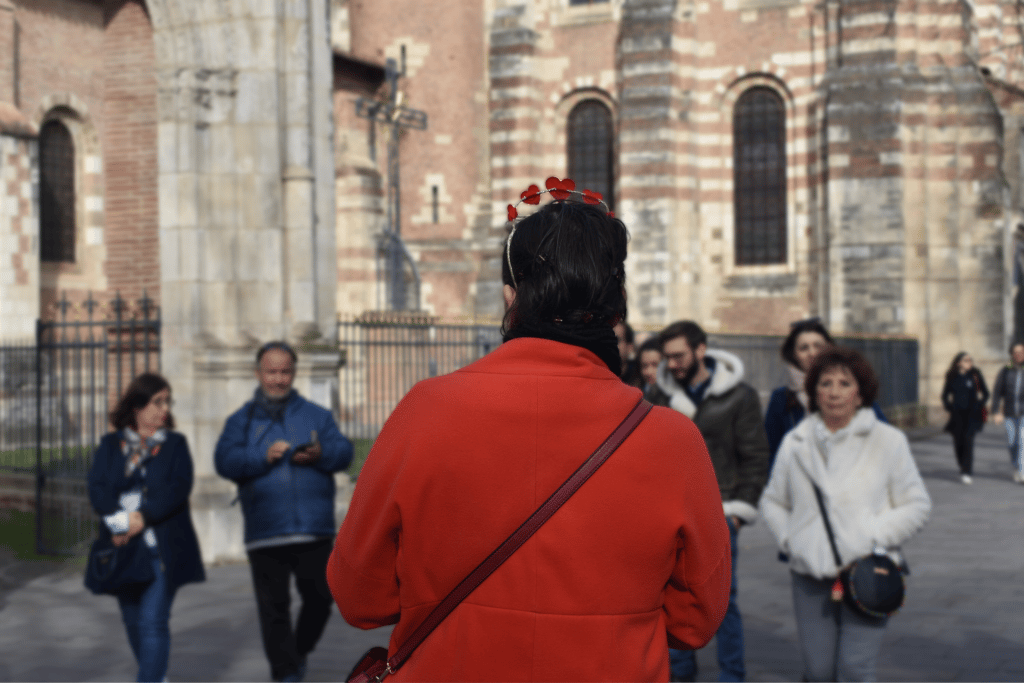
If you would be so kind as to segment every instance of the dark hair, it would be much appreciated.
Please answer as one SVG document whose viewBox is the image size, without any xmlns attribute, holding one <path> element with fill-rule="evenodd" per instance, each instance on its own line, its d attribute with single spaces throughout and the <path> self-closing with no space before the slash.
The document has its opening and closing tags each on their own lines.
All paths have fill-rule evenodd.
<svg viewBox="0 0 1024 683">
<path fill-rule="evenodd" d="M 707 335 L 703 329 L 696 323 L 692 321 L 677 321 L 664 328 L 658 335 L 660 345 L 663 350 L 665 344 L 679 337 L 685 337 L 688 345 L 691 351 L 695 351 L 698 346 L 707 344 Z"/>
<path fill-rule="evenodd" d="M 661 353 L 661 342 L 659 336 L 653 336 L 644 341 L 640 346 L 637 352 L 638 359 L 644 352 L 653 350 Z"/>
<path fill-rule="evenodd" d="M 262 358 L 268 351 L 275 350 L 281 350 L 285 351 L 291 356 L 293 363 L 297 363 L 297 355 L 293 348 L 287 343 L 283 341 L 270 341 L 261 346 L 257 352 L 256 359 L 258 365 Z"/>
<path fill-rule="evenodd" d="M 166 379 L 157 373 L 147 372 L 138 376 L 132 380 L 110 415 L 111 422 L 115 428 L 119 430 L 126 427 L 137 428 L 135 413 L 148 405 L 154 396 L 162 390 L 171 388 Z M 174 420 L 170 410 L 167 415 L 165 426 L 170 429 L 174 428 Z"/>
<path fill-rule="evenodd" d="M 515 300 L 505 313 L 502 328 L 503 336 L 520 324 L 533 325 L 560 322 L 594 328 L 611 327 L 625 318 L 626 310 L 624 263 L 627 251 L 628 232 L 623 222 L 595 206 L 573 202 L 557 201 L 545 205 L 533 214 L 519 222 L 506 245 L 508 252 L 502 259 L 502 281 L 516 290 Z M 513 279 L 509 261 L 516 274 Z"/>
<path fill-rule="evenodd" d="M 788 363 L 793 366 L 799 368 L 795 353 L 795 347 L 798 337 L 805 332 L 811 332 L 819 334 L 823 337 L 830 346 L 835 346 L 835 341 L 821 322 L 819 318 L 812 318 L 792 323 L 790 332 L 785 339 L 780 350 L 781 357 Z"/>
<path fill-rule="evenodd" d="M 856 380 L 861 400 L 861 407 L 870 407 L 875 401 L 878 390 L 878 382 L 877 377 L 870 364 L 861 353 L 847 347 L 833 346 L 822 351 L 815 359 L 807 373 L 805 380 L 805 389 L 808 395 L 810 412 L 817 412 L 819 408 L 817 401 L 816 387 L 821 376 L 825 371 L 838 367 L 847 368 Z"/>
<path fill-rule="evenodd" d="M 961 351 L 955 355 L 946 373 L 946 381 L 948 382 L 954 379 L 959 373 L 958 364 L 962 358 L 968 355 L 967 352 Z"/>
</svg>

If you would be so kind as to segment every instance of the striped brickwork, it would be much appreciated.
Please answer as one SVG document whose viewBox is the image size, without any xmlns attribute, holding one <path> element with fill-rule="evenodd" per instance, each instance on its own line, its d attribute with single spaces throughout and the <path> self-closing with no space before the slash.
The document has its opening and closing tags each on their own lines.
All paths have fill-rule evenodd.
<svg viewBox="0 0 1024 683">
<path fill-rule="evenodd" d="M 35 198 L 38 194 L 37 179 L 34 170 L 37 149 L 35 139 L 0 134 L 0 340 L 23 341 L 35 338 L 35 321 L 39 312 L 39 254 L 37 205 Z"/>
<path fill-rule="evenodd" d="M 1003 305 L 1005 288 L 1001 115 L 987 91 L 973 54 L 979 28 L 960 1 L 920 4 L 870 1 L 829 5 L 831 30 L 837 41 L 822 90 L 827 101 L 825 139 L 829 174 L 822 259 L 829 281 L 827 314 L 834 328 L 854 332 L 911 334 L 921 341 L 921 395 L 932 401 L 950 359 L 958 350 L 969 349 L 984 365 L 998 363 L 1006 336 Z"/>
</svg>

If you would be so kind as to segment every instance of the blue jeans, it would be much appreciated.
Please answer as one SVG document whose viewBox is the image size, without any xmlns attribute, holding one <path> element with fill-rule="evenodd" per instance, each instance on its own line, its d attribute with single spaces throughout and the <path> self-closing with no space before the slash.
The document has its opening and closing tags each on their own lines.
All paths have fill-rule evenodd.
<svg viewBox="0 0 1024 683">
<path fill-rule="evenodd" d="M 1024 417 L 1006 417 L 1004 422 L 1007 435 L 1010 458 L 1012 464 L 1015 470 L 1024 473 Z"/>
<path fill-rule="evenodd" d="M 154 552 L 152 562 L 155 577 L 154 581 L 137 590 L 124 591 L 117 596 L 129 643 L 139 666 L 137 680 L 141 682 L 163 681 L 167 672 L 171 639 L 169 626 L 170 612 L 175 590 L 168 587 L 165 574 L 161 566 L 159 555 Z"/>
<path fill-rule="evenodd" d="M 716 634 L 718 664 L 720 669 L 719 681 L 745 681 L 745 672 L 742 619 L 736 601 L 736 567 L 738 530 L 727 517 L 730 534 L 730 540 L 732 555 L 732 577 L 728 607 L 724 618 Z M 681 680 L 695 680 L 697 672 L 695 653 L 690 650 L 680 650 L 670 649 L 670 666 L 673 679 Z"/>
</svg>

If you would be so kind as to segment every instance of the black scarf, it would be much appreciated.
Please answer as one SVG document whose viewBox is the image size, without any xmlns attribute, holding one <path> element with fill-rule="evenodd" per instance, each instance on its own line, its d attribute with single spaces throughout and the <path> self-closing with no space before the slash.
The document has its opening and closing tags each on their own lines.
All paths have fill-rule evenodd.
<svg viewBox="0 0 1024 683">
<path fill-rule="evenodd" d="M 270 398 L 263 392 L 262 388 L 258 388 L 255 393 L 254 401 L 256 405 L 270 417 L 271 421 L 283 422 L 283 417 L 286 406 L 294 393 L 293 389 L 285 396 L 279 399 Z"/>
<path fill-rule="evenodd" d="M 504 334 L 503 341 L 508 341 L 515 338 L 529 337 L 546 339 L 581 347 L 590 351 L 597 355 L 617 377 L 621 375 L 621 359 L 618 349 L 618 343 L 612 327 L 604 325 L 588 325 L 563 322 L 559 323 L 547 322 L 520 322 Z"/>
</svg>

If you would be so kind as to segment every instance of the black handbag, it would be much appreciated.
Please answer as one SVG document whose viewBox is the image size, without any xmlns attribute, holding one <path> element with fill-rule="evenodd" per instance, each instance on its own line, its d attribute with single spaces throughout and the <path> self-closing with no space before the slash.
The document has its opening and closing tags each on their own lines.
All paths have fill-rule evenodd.
<svg viewBox="0 0 1024 683">
<path fill-rule="evenodd" d="M 881 551 L 877 551 L 869 555 L 856 559 L 847 569 L 842 569 L 832 589 L 832 600 L 837 601 L 845 601 L 851 608 L 865 616 L 880 619 L 887 617 L 895 613 L 902 607 L 905 597 L 905 585 L 904 572 L 889 555 Z M 822 494 L 818 486 L 812 482 L 820 511 L 826 529 L 836 565 L 843 566 L 835 541 L 830 521 L 825 508 Z"/>
<path fill-rule="evenodd" d="M 109 534 L 104 534 L 93 542 L 89 553 L 84 582 L 86 587 L 95 594 L 115 594 L 124 590 L 148 584 L 155 579 L 152 564 L 152 554 L 142 539 L 142 534 L 138 534 L 132 538 L 124 546 L 115 546 Z"/>
</svg>

